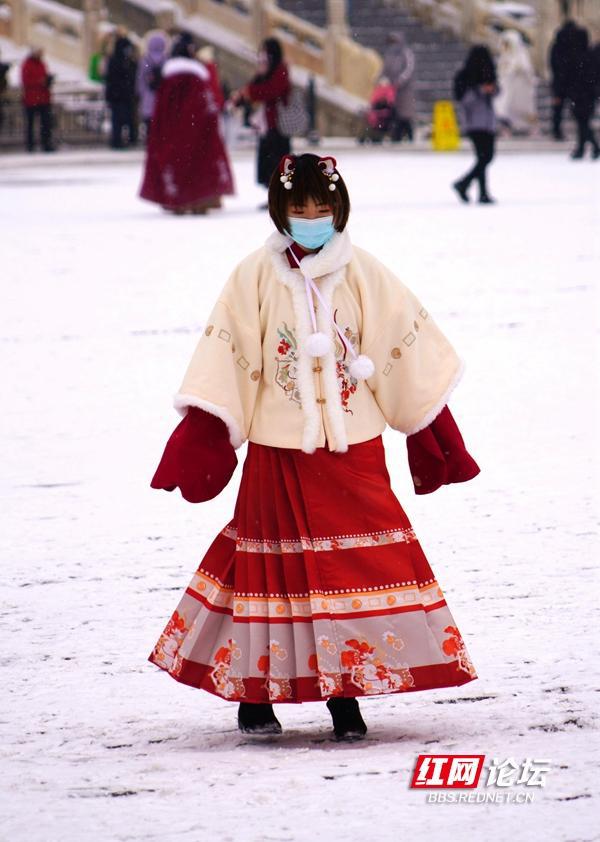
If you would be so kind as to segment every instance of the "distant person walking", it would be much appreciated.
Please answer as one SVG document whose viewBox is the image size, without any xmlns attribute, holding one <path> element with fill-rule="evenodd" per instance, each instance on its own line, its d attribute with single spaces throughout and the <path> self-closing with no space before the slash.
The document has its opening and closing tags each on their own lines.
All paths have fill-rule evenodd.
<svg viewBox="0 0 600 842">
<path fill-rule="evenodd" d="M 136 90 L 139 101 L 139 114 L 146 127 L 146 138 L 148 136 L 155 106 L 156 95 L 162 79 L 162 69 L 168 57 L 169 41 L 167 34 L 161 31 L 153 31 L 146 36 L 146 49 L 137 65 Z"/>
<path fill-rule="evenodd" d="M 219 128 L 219 108 L 212 89 L 209 71 L 194 57 L 196 49 L 193 36 L 187 32 L 180 35 L 173 46 L 171 58 L 162 67 L 162 80 L 157 92 L 151 131 L 149 135 L 144 175 L 139 196 L 177 214 L 205 214 L 209 208 L 220 207 L 222 196 L 234 194 L 233 180 L 230 165 Z"/>
<path fill-rule="evenodd" d="M 262 104 L 254 122 L 257 128 L 259 137 L 257 156 L 257 182 L 267 188 L 272 174 L 282 157 L 291 151 L 290 138 L 283 133 L 278 125 L 278 104 L 282 101 L 287 104 L 291 89 L 288 67 L 284 60 L 281 44 L 276 38 L 267 38 L 262 44 L 258 54 L 258 71 L 249 84 L 231 95 L 231 100 L 234 105 L 241 105 L 245 101 Z M 260 207 L 267 210 L 266 203 Z"/>
<path fill-rule="evenodd" d="M 577 48 L 577 26 L 574 21 L 568 19 L 557 32 L 550 48 L 549 55 L 549 62 L 552 78 L 552 134 L 555 140 L 560 141 L 564 140 L 562 125 L 563 114 L 575 67 L 575 52 Z"/>
<path fill-rule="evenodd" d="M 590 144 L 594 161 L 600 157 L 600 148 L 590 124 L 594 114 L 596 101 L 598 97 L 598 69 L 596 65 L 596 59 L 589 45 L 589 32 L 583 28 L 578 28 L 575 36 L 574 70 L 567 92 L 577 126 L 577 145 L 570 157 L 575 160 L 584 158 L 586 144 Z"/>
<path fill-rule="evenodd" d="M 52 140 L 51 87 L 54 79 L 49 73 L 46 65 L 43 60 L 43 49 L 35 48 L 30 53 L 23 63 L 21 69 L 21 76 L 26 123 L 26 150 L 32 153 L 35 149 L 35 123 L 39 117 L 40 129 L 40 137 L 42 149 L 46 152 L 54 151 Z"/>
<path fill-rule="evenodd" d="M 106 76 L 106 100 L 110 107 L 112 127 L 110 145 L 114 150 L 137 145 L 138 133 L 137 122 L 135 110 L 137 62 L 134 46 L 127 36 L 121 35 L 116 39 L 114 50 L 109 59 Z M 128 135 L 126 144 L 123 135 L 124 129 Z"/>
<path fill-rule="evenodd" d="M 495 66 L 489 50 L 485 45 L 476 45 L 471 48 L 464 66 L 455 76 L 454 85 L 454 95 L 460 106 L 462 128 L 472 141 L 476 157 L 476 163 L 463 178 L 452 185 L 463 202 L 469 202 L 468 190 L 473 180 L 477 180 L 479 187 L 479 202 L 487 205 L 496 201 L 489 195 L 487 184 L 487 169 L 494 157 L 495 151 L 496 118 L 494 108 L 493 99 L 499 92 Z"/>
<path fill-rule="evenodd" d="M 389 79 L 395 90 L 394 115 L 391 136 L 392 141 L 400 141 L 406 136 L 408 140 L 413 141 L 413 125 L 416 114 L 416 104 L 414 91 L 415 61 L 414 53 L 407 45 L 405 35 L 401 32 L 392 32 L 387 38 L 388 45 L 385 51 L 382 75 Z"/>
<path fill-rule="evenodd" d="M 515 135 L 528 135 L 537 124 L 536 94 L 536 77 L 529 51 L 520 34 L 512 29 L 503 33 L 501 40 L 501 51 L 498 63 L 499 94 L 495 103 L 495 109 L 498 120 L 502 123 Z"/>
</svg>

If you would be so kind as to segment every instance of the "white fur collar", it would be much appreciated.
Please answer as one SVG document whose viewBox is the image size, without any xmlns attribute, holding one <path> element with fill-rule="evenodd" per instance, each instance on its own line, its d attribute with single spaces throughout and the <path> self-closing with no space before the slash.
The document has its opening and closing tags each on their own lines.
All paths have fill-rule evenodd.
<svg viewBox="0 0 600 842">
<path fill-rule="evenodd" d="M 307 274 L 315 280 L 324 276 L 340 270 L 350 262 L 352 255 L 352 246 L 348 232 L 345 230 L 341 232 L 336 232 L 320 251 L 308 254 L 300 261 L 301 272 Z M 280 257 L 280 260 L 273 260 L 278 270 L 282 265 L 291 268 L 284 253 L 293 241 L 291 237 L 276 231 L 267 239 L 265 246 L 271 251 L 273 258 Z M 280 279 L 289 286 L 289 279 L 283 278 L 282 273 L 278 271 Z M 298 278 L 293 269 L 293 278 Z"/>
<path fill-rule="evenodd" d="M 191 73 L 206 81 L 210 78 L 208 71 L 201 63 L 193 59 L 184 57 L 176 57 L 167 60 L 163 66 L 162 71 L 162 77 L 168 77 L 182 73 Z"/>
</svg>

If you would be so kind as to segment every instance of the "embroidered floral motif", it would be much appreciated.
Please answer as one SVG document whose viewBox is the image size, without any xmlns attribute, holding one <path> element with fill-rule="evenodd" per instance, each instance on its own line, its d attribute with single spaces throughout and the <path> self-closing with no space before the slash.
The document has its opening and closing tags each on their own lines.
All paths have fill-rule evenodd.
<svg viewBox="0 0 600 842">
<path fill-rule="evenodd" d="M 299 354 L 295 331 L 284 322 L 282 326 L 277 329 L 278 339 L 276 362 L 277 366 L 275 381 L 285 392 L 289 400 L 295 402 L 301 407 L 301 396 L 297 384 L 297 366 Z M 358 381 L 350 375 L 348 355 L 347 350 L 336 335 L 335 342 L 336 372 L 340 388 L 341 404 L 344 411 L 352 414 L 349 404 L 351 396 L 357 391 Z M 344 330 L 344 335 L 358 353 L 359 339 L 358 334 L 347 327 Z"/>
<path fill-rule="evenodd" d="M 382 638 L 386 644 L 397 650 L 401 650 L 406 646 L 403 640 L 395 635 L 391 631 L 387 631 L 383 634 Z"/>
<path fill-rule="evenodd" d="M 175 610 L 168 623 L 156 644 L 153 651 L 153 657 L 158 665 L 171 669 L 179 649 L 188 630 L 184 616 Z M 178 664 L 180 670 L 182 665 Z"/>
<path fill-rule="evenodd" d="M 407 664 L 403 663 L 387 664 L 377 653 L 377 649 L 366 640 L 349 639 L 344 642 L 351 648 L 341 651 L 341 665 L 349 669 L 350 681 L 361 689 L 365 695 L 370 695 L 405 690 L 414 685 L 414 679 Z"/>
<path fill-rule="evenodd" d="M 320 635 L 317 640 L 318 644 L 325 649 L 327 653 L 331 654 L 335 654 L 337 652 L 337 648 L 335 644 L 329 641 L 327 637 L 323 635 Z"/>
<path fill-rule="evenodd" d="M 257 669 L 265 675 L 269 674 L 262 685 L 267 691 L 270 701 L 282 701 L 292 696 L 292 690 L 289 678 L 281 677 L 276 674 L 271 655 L 281 661 L 286 660 L 288 656 L 287 652 L 280 644 L 278 640 L 270 640 L 268 647 L 269 654 L 260 656 L 257 661 Z"/>
<path fill-rule="evenodd" d="M 348 407 L 351 396 L 357 391 L 358 381 L 350 375 L 349 366 L 352 358 L 348 359 L 348 351 L 336 334 L 335 350 L 336 360 L 336 372 L 340 385 L 340 390 L 342 407 L 344 411 L 353 414 L 352 410 Z M 344 335 L 346 339 L 353 347 L 357 354 L 359 353 L 359 340 L 358 333 L 354 332 L 347 326 L 344 330 Z"/>
<path fill-rule="evenodd" d="M 179 651 L 178 651 L 175 657 L 171 671 L 171 675 L 175 677 L 180 676 L 183 666 L 184 660 Z"/>
<path fill-rule="evenodd" d="M 279 343 L 277 349 L 278 356 L 276 357 L 277 369 L 275 380 L 278 385 L 282 388 L 289 400 L 296 403 L 301 407 L 301 398 L 299 390 L 297 386 L 297 373 L 298 351 L 297 341 L 294 332 L 284 322 L 282 327 L 278 328 Z"/>
<path fill-rule="evenodd" d="M 318 680 L 320 691 L 322 696 L 339 695 L 343 695 L 343 687 L 342 678 L 339 673 L 330 674 L 320 672 L 318 676 Z"/>
<path fill-rule="evenodd" d="M 442 649 L 446 655 L 455 656 L 458 663 L 458 667 L 472 677 L 477 677 L 476 671 L 468 653 L 463 639 L 457 627 L 453 626 L 447 626 L 444 630 L 444 632 L 451 635 L 442 642 Z"/>
<path fill-rule="evenodd" d="M 287 659 L 287 651 L 281 647 L 277 640 L 270 641 L 269 649 L 271 653 L 275 655 L 279 660 L 283 660 Z"/>
<path fill-rule="evenodd" d="M 238 660 L 241 656 L 241 650 L 234 639 L 228 639 L 227 645 L 220 647 L 213 656 L 212 663 L 214 667 L 210 673 L 216 692 L 220 695 L 228 699 L 236 700 L 245 696 L 245 688 L 243 680 L 239 677 L 230 675 L 232 658 Z"/>
<path fill-rule="evenodd" d="M 287 679 L 283 679 L 275 678 L 271 676 L 265 682 L 263 686 L 267 689 L 270 702 L 277 701 L 282 701 L 292 696 L 292 690 L 290 681 Z"/>
</svg>

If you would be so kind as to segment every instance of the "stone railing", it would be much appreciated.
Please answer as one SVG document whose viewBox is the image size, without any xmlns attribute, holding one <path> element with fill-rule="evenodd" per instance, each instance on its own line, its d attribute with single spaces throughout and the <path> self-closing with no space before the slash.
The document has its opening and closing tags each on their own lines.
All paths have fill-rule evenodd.
<svg viewBox="0 0 600 842">
<path fill-rule="evenodd" d="M 482 42 L 497 50 L 499 46 L 501 32 L 510 29 L 520 32 L 532 49 L 532 57 L 536 70 L 540 76 L 547 77 L 547 57 L 549 46 L 556 30 L 560 25 L 564 12 L 564 4 L 558 0 L 529 0 L 529 2 L 511 3 L 504 10 L 501 0 L 426 0 L 402 0 L 402 5 L 407 5 L 416 16 L 425 23 L 434 27 L 448 30 L 469 43 Z M 575 4 L 567 0 L 570 16 L 590 28 L 595 39 L 600 38 L 600 2 L 596 0 L 579 0 Z M 400 0 L 385 0 L 392 6 Z M 523 13 L 517 14 L 517 7 L 521 7 Z"/>
<path fill-rule="evenodd" d="M 103 91 L 71 90 L 67 92 L 54 92 L 52 99 L 53 127 L 53 143 L 64 149 L 72 148 L 108 146 L 110 118 Z M 11 89 L 4 99 L 3 106 L 3 125 L 0 134 L 0 151 L 24 149 L 25 131 L 25 121 L 19 89 Z"/>
<path fill-rule="evenodd" d="M 5 0 L 2 7 L 7 10 L 3 17 L 7 24 L 5 33 L 17 43 L 42 48 L 55 58 L 85 69 L 88 59 L 95 45 L 98 26 L 102 18 L 101 0 L 82 0 L 81 9 L 52 0 Z"/>
<path fill-rule="evenodd" d="M 97 46 L 99 27 L 108 15 L 114 20 L 127 22 L 138 34 L 154 26 L 169 28 L 185 24 L 185 18 L 197 16 L 211 23 L 246 45 L 249 52 L 254 51 L 265 36 L 273 35 L 281 39 L 287 60 L 290 64 L 322 79 L 326 84 L 360 100 L 367 99 L 381 70 L 381 58 L 375 51 L 357 44 L 349 37 L 345 17 L 345 0 L 327 0 L 329 14 L 327 27 L 321 28 L 283 10 L 272 0 L 157 0 L 137 5 L 135 0 L 73 0 L 69 6 L 54 0 L 0 0 L 0 8 L 6 10 L 0 19 L 5 21 L 8 35 L 18 43 L 41 47 L 51 56 L 85 69 L 91 54 Z"/>
<path fill-rule="evenodd" d="M 341 88 L 348 93 L 361 99 L 367 99 L 372 90 L 373 84 L 381 71 L 381 59 L 375 51 L 357 44 L 348 37 L 343 14 L 338 13 L 343 6 L 336 6 L 335 0 L 328 0 L 332 10 L 328 27 L 321 28 L 281 9 L 271 0 L 180 0 L 185 11 L 198 14 L 225 28 L 256 48 L 262 39 L 270 35 L 277 37 L 283 45 L 287 61 L 292 65 L 302 68 L 312 74 L 322 76 L 328 84 Z"/>
</svg>

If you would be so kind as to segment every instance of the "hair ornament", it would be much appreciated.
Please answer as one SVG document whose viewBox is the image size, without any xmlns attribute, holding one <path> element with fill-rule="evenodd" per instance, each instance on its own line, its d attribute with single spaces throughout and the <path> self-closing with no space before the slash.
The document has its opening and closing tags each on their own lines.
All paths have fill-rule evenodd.
<svg viewBox="0 0 600 842">
<path fill-rule="evenodd" d="M 279 165 L 280 177 L 280 181 L 286 190 L 291 190 L 293 186 L 292 181 L 293 175 L 295 171 L 295 156 L 285 155 L 281 160 Z"/>
<path fill-rule="evenodd" d="M 337 164 L 336 159 L 331 156 L 321 157 L 318 163 L 319 167 L 328 178 L 330 182 L 329 187 L 330 192 L 336 190 L 336 183 L 339 179 L 339 174 L 335 170 Z"/>
</svg>

